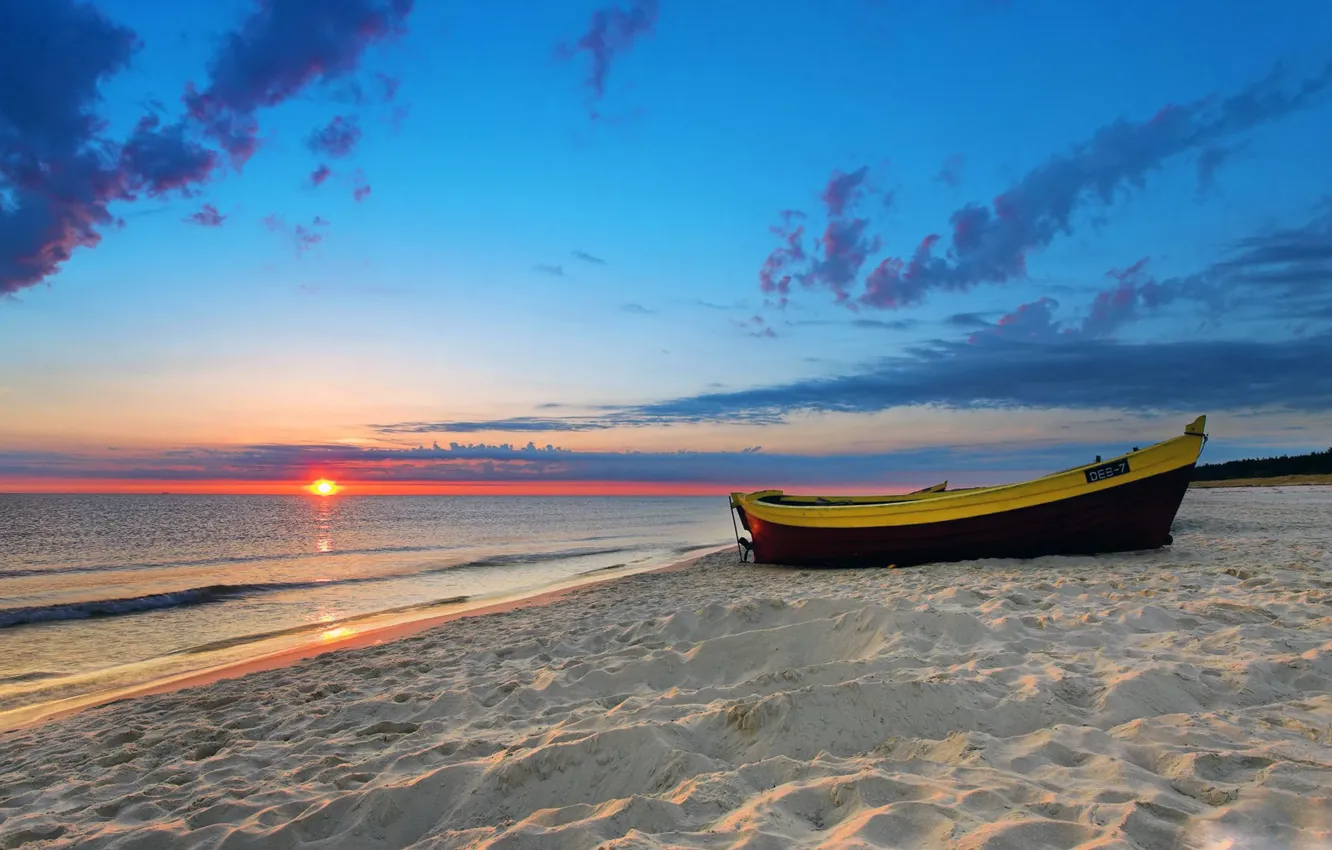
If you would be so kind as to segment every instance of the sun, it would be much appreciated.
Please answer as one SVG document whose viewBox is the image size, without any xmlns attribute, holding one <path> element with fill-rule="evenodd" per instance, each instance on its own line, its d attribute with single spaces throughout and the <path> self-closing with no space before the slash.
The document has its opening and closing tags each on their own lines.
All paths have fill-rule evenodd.
<svg viewBox="0 0 1332 850">
<path fill-rule="evenodd" d="M 338 488 L 335 482 L 325 479 L 319 479 L 311 484 L 309 489 L 312 493 L 323 496 L 327 496 L 332 495 L 337 492 Z"/>
</svg>

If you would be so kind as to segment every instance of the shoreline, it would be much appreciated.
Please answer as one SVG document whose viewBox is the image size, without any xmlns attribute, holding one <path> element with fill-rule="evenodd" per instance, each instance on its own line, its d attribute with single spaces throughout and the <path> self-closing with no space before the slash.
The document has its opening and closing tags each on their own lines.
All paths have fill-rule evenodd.
<svg viewBox="0 0 1332 850">
<path fill-rule="evenodd" d="M 390 643 L 459 619 L 497 614 L 547 604 L 578 590 L 616 581 L 635 575 L 683 570 L 706 557 L 734 548 L 730 545 L 705 549 L 680 561 L 651 567 L 604 568 L 505 594 L 475 596 L 459 602 L 447 601 L 413 608 L 411 612 L 393 611 L 353 618 L 357 626 L 345 626 L 346 621 L 329 622 L 328 628 L 310 627 L 307 641 L 265 653 L 263 645 L 278 642 L 278 637 L 254 641 L 255 655 L 195 670 L 156 677 L 140 683 L 51 700 L 0 711 L 0 738 L 50 721 L 66 718 L 88 709 L 157 694 L 164 694 L 281 668 L 330 653 Z"/>
<path fill-rule="evenodd" d="M 1240 478 L 1213 480 L 1196 480 L 1190 482 L 1190 488 L 1206 489 L 1227 488 L 1283 487 L 1292 486 L 1327 486 L 1332 485 L 1332 474 L 1312 474 L 1257 478 Z"/>
</svg>

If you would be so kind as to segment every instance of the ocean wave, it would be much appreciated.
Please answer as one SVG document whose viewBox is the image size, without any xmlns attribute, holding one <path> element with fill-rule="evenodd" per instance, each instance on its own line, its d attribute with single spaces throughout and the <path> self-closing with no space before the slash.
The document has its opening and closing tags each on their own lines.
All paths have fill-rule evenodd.
<svg viewBox="0 0 1332 850">
<path fill-rule="evenodd" d="M 348 579 L 338 582 L 296 582 L 233 584 L 219 584 L 137 596 L 5 609 L 0 609 L 0 629 L 26 625 L 127 615 L 168 608 L 183 607 L 220 602 L 239 597 L 265 593 L 306 589 L 332 584 L 352 583 L 384 579 L 380 577 Z"/>
<path fill-rule="evenodd" d="M 65 674 L 57 672 L 43 671 L 36 671 L 9 676 L 0 677 L 0 686 L 7 685 L 22 684 L 30 682 L 58 678 Z"/>
<path fill-rule="evenodd" d="M 523 552 L 491 555 L 450 565 L 428 569 L 423 572 L 429 573 L 461 569 L 506 566 L 520 566 L 585 557 L 591 557 L 636 551 L 638 547 L 603 548 L 572 549 L 541 552 Z"/>
<path fill-rule="evenodd" d="M 324 558 L 341 555 L 387 554 L 454 550 L 460 546 L 386 546 L 357 549 L 336 549 L 325 552 L 295 552 L 231 556 L 175 561 L 158 561 L 42 568 L 28 568 L 0 570 L 0 579 L 66 574 L 175 568 L 183 567 L 220 566 L 268 561 L 297 560 L 311 558 Z"/>
<path fill-rule="evenodd" d="M 29 625 L 130 615 L 165 609 L 217 603 L 258 594 L 410 579 L 416 576 L 438 574 L 458 570 L 528 566 L 537 564 L 642 551 L 641 547 L 607 547 L 496 554 L 470 560 L 425 568 L 415 571 L 317 581 L 228 584 L 217 584 L 136 596 L 4 609 L 0 609 L 0 629 Z M 423 551 L 428 547 L 402 548 L 394 551 Z M 647 558 L 640 558 L 630 563 L 636 563 Z"/>
</svg>

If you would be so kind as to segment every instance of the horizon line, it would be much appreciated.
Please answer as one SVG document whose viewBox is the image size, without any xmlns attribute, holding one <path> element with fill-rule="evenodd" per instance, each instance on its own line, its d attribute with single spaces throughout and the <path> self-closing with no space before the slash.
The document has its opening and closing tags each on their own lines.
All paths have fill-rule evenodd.
<svg viewBox="0 0 1332 850">
<path fill-rule="evenodd" d="M 759 483 L 742 481 L 724 485 L 698 482 L 617 482 L 613 481 L 491 482 L 358 482 L 336 481 L 338 492 L 327 497 L 309 491 L 310 481 L 250 482 L 213 481 L 195 482 L 87 479 L 79 480 L 28 480 L 20 482 L 0 482 L 0 495 L 287 495 L 334 499 L 357 496 L 725 496 L 732 492 L 750 492 L 762 489 L 790 489 L 780 481 Z M 936 473 L 929 482 L 919 483 L 913 480 L 855 484 L 830 482 L 792 485 L 803 491 L 861 494 L 910 492 L 949 476 Z"/>
</svg>

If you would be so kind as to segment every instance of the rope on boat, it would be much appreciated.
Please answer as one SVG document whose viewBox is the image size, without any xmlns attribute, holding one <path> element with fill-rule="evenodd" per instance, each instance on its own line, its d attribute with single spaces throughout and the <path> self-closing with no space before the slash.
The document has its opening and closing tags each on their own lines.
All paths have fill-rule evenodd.
<svg viewBox="0 0 1332 850">
<path fill-rule="evenodd" d="M 752 551 L 752 545 L 748 539 L 742 537 L 738 529 L 736 518 L 736 513 L 738 507 L 733 500 L 730 503 L 730 511 L 733 524 L 733 529 L 736 538 L 738 553 L 743 564 L 748 560 L 748 552 Z"/>
</svg>

